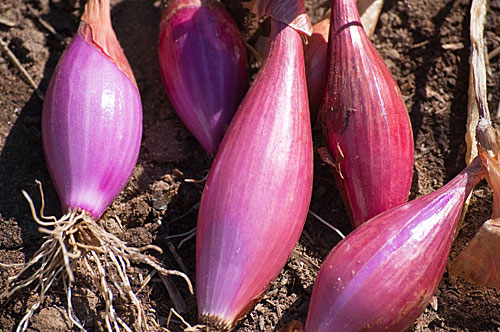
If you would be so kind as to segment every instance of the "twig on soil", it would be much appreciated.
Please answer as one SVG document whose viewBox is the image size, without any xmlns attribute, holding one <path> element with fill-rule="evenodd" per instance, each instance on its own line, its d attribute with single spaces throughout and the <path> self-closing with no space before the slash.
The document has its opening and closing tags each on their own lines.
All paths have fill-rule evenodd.
<svg viewBox="0 0 500 332">
<path fill-rule="evenodd" d="M 177 249 L 180 249 L 183 244 L 193 238 L 196 234 L 196 227 L 194 228 L 190 231 L 190 235 L 189 235 L 182 240 L 181 241 L 177 247 Z"/>
<path fill-rule="evenodd" d="M 170 235 L 166 237 L 166 239 L 170 239 L 174 238 L 183 237 L 190 235 L 195 231 L 196 231 L 196 227 L 186 232 L 178 234 Z"/>
<path fill-rule="evenodd" d="M 171 282 L 169 277 L 164 275 L 160 274 L 160 278 L 163 284 L 167 290 L 169 296 L 174 304 L 175 309 L 180 313 L 184 313 L 185 311 L 186 306 L 184 301 L 179 291 L 175 285 L 175 284 Z"/>
<path fill-rule="evenodd" d="M 457 50 L 462 49 L 464 48 L 464 44 L 460 42 L 456 42 L 458 43 L 452 43 L 442 44 L 441 47 L 445 50 Z"/>
<path fill-rule="evenodd" d="M 309 209 L 309 213 L 318 220 L 325 225 L 336 232 L 343 240 L 345 237 L 341 231 L 326 221 L 318 215 L 312 211 L 310 210 Z"/>
<path fill-rule="evenodd" d="M 40 90 L 38 89 L 37 85 L 31 76 L 22 65 L 18 59 L 15 55 L 9 48 L 6 42 L 1 38 L 0 39 L 0 46 L 2 50 L 3 50 L 7 57 L 11 62 L 23 75 L 28 82 L 31 87 L 32 87 L 39 98 L 43 101 L 44 97 Z"/>
<path fill-rule="evenodd" d="M 207 173 L 203 178 L 199 179 L 194 179 L 188 178 L 184 179 L 184 182 L 191 183 L 205 183 L 208 177 L 209 173 L 207 171 Z"/>
<path fill-rule="evenodd" d="M 428 39 L 426 40 L 425 40 L 421 42 L 414 44 L 409 47 L 412 49 L 416 49 L 427 45 L 432 41 Z"/>
<path fill-rule="evenodd" d="M 500 46 L 497 47 L 490 52 L 488 54 L 488 59 L 490 60 L 492 59 L 500 54 Z"/>
<path fill-rule="evenodd" d="M 13 27 L 17 25 L 17 23 L 3 18 L 0 18 L 0 24 L 8 27 Z"/>
<path fill-rule="evenodd" d="M 181 178 L 185 181 L 183 182 L 194 183 L 203 183 L 207 180 L 208 176 L 209 170 L 202 171 L 208 173 L 201 179 L 197 179 L 187 178 L 181 170 L 175 168 L 175 169 L 172 170 L 172 173 Z"/>
<path fill-rule="evenodd" d="M 188 275 L 190 274 L 189 270 L 183 262 L 181 257 L 180 256 L 177 252 L 175 247 L 172 242 L 171 242 L 167 240 L 167 247 L 174 257 L 175 260 L 180 267 L 183 272 Z"/>
<path fill-rule="evenodd" d="M 39 16 L 39 15 L 28 3 L 27 7 L 30 13 L 36 18 L 40 25 L 44 28 L 49 32 L 55 36 L 60 42 L 64 42 L 64 38 L 61 37 L 53 27 L 49 23 Z"/>
<path fill-rule="evenodd" d="M 194 228 L 186 232 L 178 234 L 167 236 L 166 239 L 168 240 L 172 238 L 182 237 L 186 236 L 179 244 L 177 247 L 177 249 L 181 249 L 179 248 L 186 242 L 195 236 L 196 232 L 196 227 L 194 227 Z"/>
<path fill-rule="evenodd" d="M 311 261 L 304 256 L 298 251 L 295 248 L 292 252 L 291 257 L 292 257 L 304 263 L 305 265 L 309 266 L 310 269 L 314 271 L 317 271 L 321 268 L 315 262 Z"/>
</svg>

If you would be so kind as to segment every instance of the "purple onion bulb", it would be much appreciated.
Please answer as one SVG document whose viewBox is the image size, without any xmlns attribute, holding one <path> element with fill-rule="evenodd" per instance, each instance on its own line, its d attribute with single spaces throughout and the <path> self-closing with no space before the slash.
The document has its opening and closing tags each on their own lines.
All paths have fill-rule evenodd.
<svg viewBox="0 0 500 332">
<path fill-rule="evenodd" d="M 93 218 L 98 219 L 127 183 L 138 157 L 142 132 L 142 107 L 138 89 L 127 75 L 107 56 L 99 49 L 87 41 L 81 29 L 75 36 L 59 61 L 48 88 L 43 108 L 42 119 L 42 138 L 47 165 L 65 213 L 71 210 L 84 210 L 91 214 Z"/>
<path fill-rule="evenodd" d="M 159 48 L 159 60 L 163 82 L 168 96 L 179 116 L 209 155 L 215 153 L 226 129 L 242 98 L 247 86 L 247 63 L 246 48 L 237 25 L 218 0 L 171 0 L 164 12 L 160 25 Z"/>
</svg>

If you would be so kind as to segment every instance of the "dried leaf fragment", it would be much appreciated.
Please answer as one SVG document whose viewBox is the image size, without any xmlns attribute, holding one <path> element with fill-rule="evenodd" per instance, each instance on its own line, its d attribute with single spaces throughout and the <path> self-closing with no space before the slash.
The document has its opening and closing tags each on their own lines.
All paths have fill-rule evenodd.
<svg viewBox="0 0 500 332">
<path fill-rule="evenodd" d="M 450 271 L 453 275 L 458 276 L 467 281 L 481 286 L 492 287 L 500 289 L 500 219 L 492 219 L 485 222 L 476 235 L 464 250 L 460 254 L 452 264 Z"/>
</svg>

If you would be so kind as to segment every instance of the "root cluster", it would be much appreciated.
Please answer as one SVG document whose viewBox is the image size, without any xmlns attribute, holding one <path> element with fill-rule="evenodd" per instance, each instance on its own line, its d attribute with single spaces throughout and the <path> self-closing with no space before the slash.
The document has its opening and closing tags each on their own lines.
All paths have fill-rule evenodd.
<svg viewBox="0 0 500 332">
<path fill-rule="evenodd" d="M 158 330 L 158 325 L 152 319 L 147 317 L 137 295 L 132 289 L 128 272 L 132 263 L 145 263 L 164 275 L 177 275 L 185 279 L 192 294 L 192 286 L 188 278 L 184 273 L 174 270 L 167 270 L 158 263 L 155 258 L 143 252 L 150 249 L 162 252 L 158 247 L 151 245 L 140 248 L 128 247 L 124 242 L 114 235 L 109 233 L 96 222 L 86 211 L 78 210 L 70 211 L 61 218 L 49 217 L 43 215 L 44 206 L 43 191 L 39 182 L 42 201 L 40 212 L 40 218 L 37 216 L 33 202 L 27 193 L 22 191 L 29 203 L 34 220 L 40 225 L 39 231 L 46 234 L 46 240 L 28 263 L 14 276 L 9 278 L 5 289 L 0 295 L 0 299 L 6 299 L 20 289 L 33 285 L 38 294 L 36 302 L 31 306 L 18 325 L 17 332 L 26 330 L 31 317 L 42 304 L 49 290 L 54 283 L 61 280 L 64 286 L 67 300 L 67 308 L 69 317 L 73 323 L 81 329 L 86 330 L 73 310 L 72 301 L 72 286 L 75 280 L 74 271 L 80 271 L 90 276 L 92 285 L 97 288 L 97 292 L 104 302 L 105 306 L 105 324 L 108 331 L 141 331 Z M 126 303 L 131 303 L 134 311 L 135 321 L 134 328 L 129 327 L 125 321 L 119 316 L 114 306 L 117 297 Z M 26 272 L 31 272 L 27 277 L 23 278 Z"/>
</svg>

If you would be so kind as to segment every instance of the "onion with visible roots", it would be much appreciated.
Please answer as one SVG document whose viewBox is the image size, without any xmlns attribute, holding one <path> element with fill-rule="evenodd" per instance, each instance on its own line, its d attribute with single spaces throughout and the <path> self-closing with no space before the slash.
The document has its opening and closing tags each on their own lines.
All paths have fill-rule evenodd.
<svg viewBox="0 0 500 332">
<path fill-rule="evenodd" d="M 129 247 L 116 236 L 107 232 L 99 222 L 99 218 L 127 183 L 138 157 L 142 132 L 142 108 L 138 89 L 132 71 L 111 27 L 110 7 L 109 0 L 88 0 L 80 27 L 59 61 L 49 85 L 44 103 L 42 117 L 42 137 L 46 161 L 65 214 L 60 218 L 46 217 L 43 212 L 44 206 L 42 189 L 42 204 L 39 218 L 30 197 L 23 192 L 29 202 L 34 218 L 47 238 L 34 256 L 15 276 L 9 278 L 6 289 L 0 294 L 0 299 L 8 298 L 19 289 L 33 285 L 39 293 L 37 299 L 27 312 L 18 326 L 17 331 L 26 331 L 31 316 L 43 303 L 47 293 L 56 282 L 62 281 L 67 295 L 68 314 L 72 322 L 81 329 L 85 328 L 72 310 L 72 287 L 75 280 L 75 272 L 82 273 L 89 277 L 92 285 L 105 302 L 105 325 L 108 331 L 146 331 L 157 324 L 147 317 L 130 283 L 128 270 L 131 263 L 144 263 L 165 274 L 175 274 L 185 278 L 191 290 L 189 279 L 182 273 L 165 269 L 151 256 L 142 252 L 149 249 L 161 250 L 155 246 L 140 248 Z M 131 327 L 119 316 L 114 305 L 120 298 L 122 303 L 131 303 L 134 314 Z"/>
</svg>

